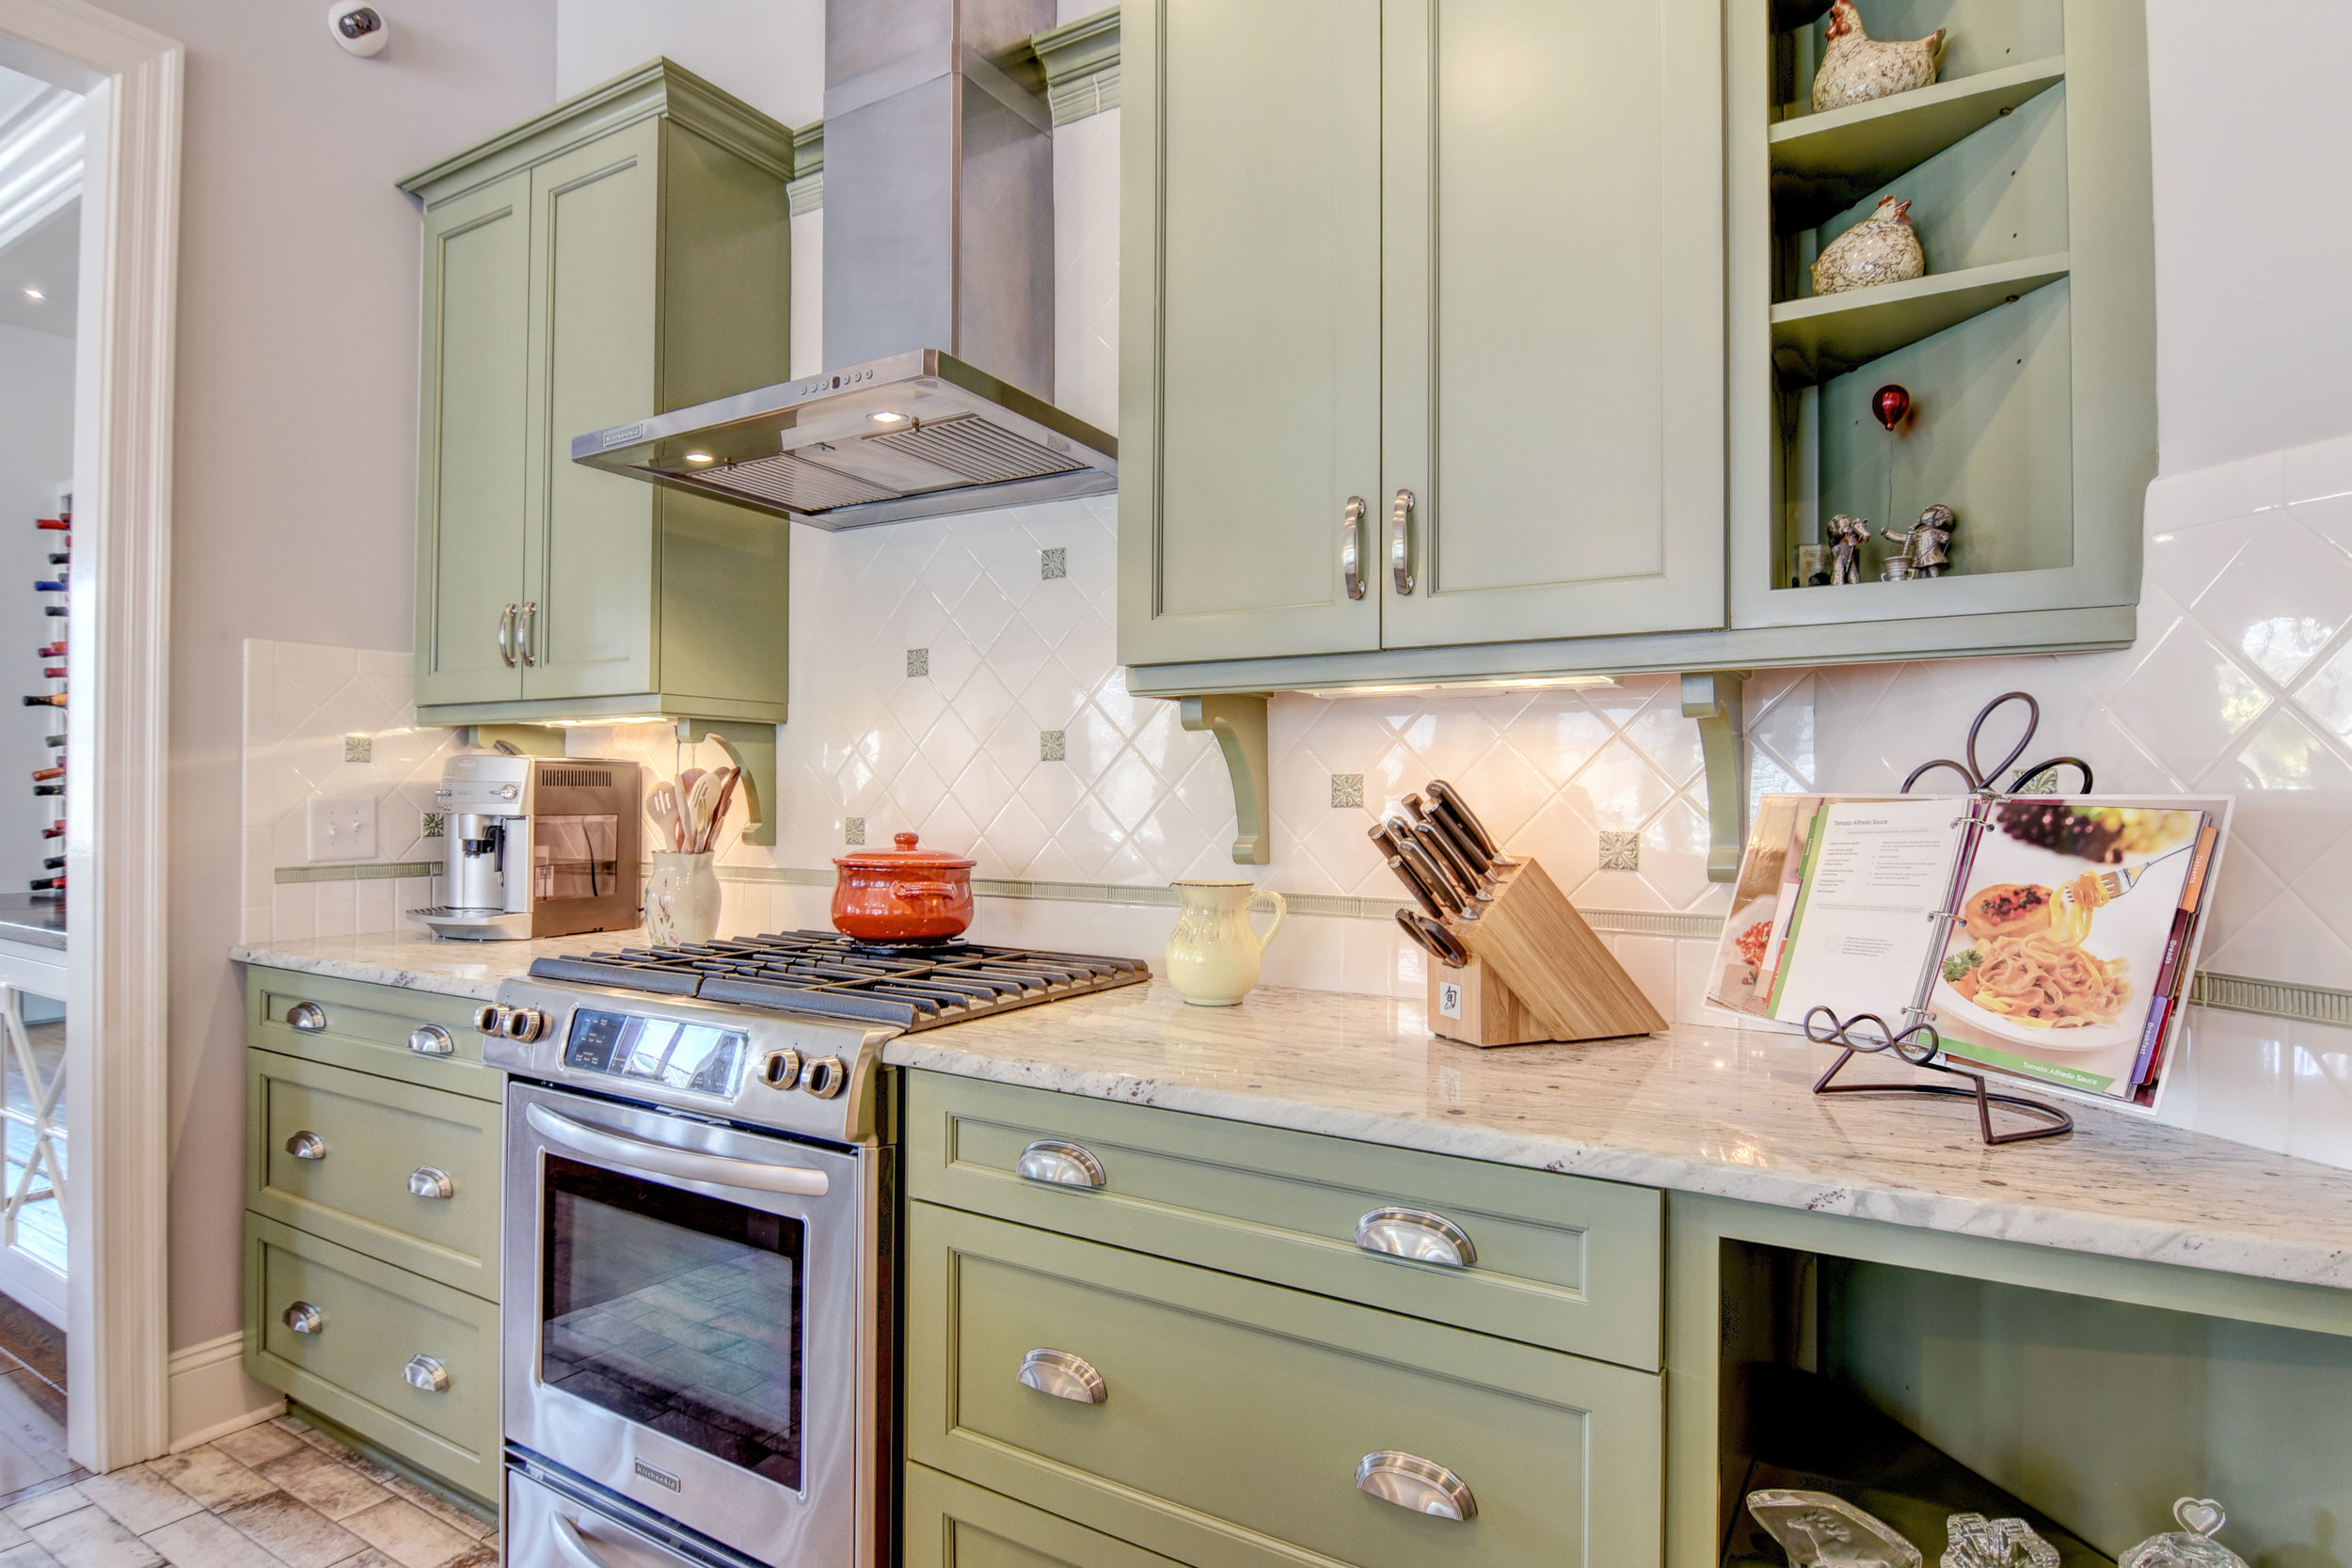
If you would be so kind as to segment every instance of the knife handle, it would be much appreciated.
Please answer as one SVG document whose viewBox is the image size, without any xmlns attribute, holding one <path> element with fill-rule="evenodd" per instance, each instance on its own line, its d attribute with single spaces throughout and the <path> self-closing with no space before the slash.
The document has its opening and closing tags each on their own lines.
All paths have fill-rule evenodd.
<svg viewBox="0 0 2352 1568">
<path fill-rule="evenodd" d="M 1438 803 L 1440 813 L 1465 832 L 1490 862 L 1511 863 L 1501 854 L 1497 842 L 1454 787 L 1443 780 L 1432 780 L 1426 786 L 1427 794 Z"/>
<path fill-rule="evenodd" d="M 1439 923 L 1415 916 L 1410 911 L 1400 909 L 1395 913 L 1396 922 L 1406 934 L 1430 957 L 1447 967 L 1463 968 L 1468 966 L 1469 955 L 1458 940 Z"/>
<path fill-rule="evenodd" d="M 1475 920 L 1478 914 L 1455 890 L 1452 882 L 1417 841 L 1399 845 L 1402 856 L 1426 884 L 1447 913 L 1465 920 Z"/>
<path fill-rule="evenodd" d="M 1388 865 L 1420 906 L 1423 913 L 1433 921 L 1442 921 L 1444 913 L 1431 891 L 1403 858 L 1400 847 L 1385 826 L 1375 826 L 1369 831 L 1368 836 L 1382 854 Z"/>
<path fill-rule="evenodd" d="M 1443 812 L 1427 812 L 1424 816 L 1444 837 L 1463 862 L 1486 884 L 1495 880 L 1492 872 L 1494 862 L 1478 845 L 1470 833 Z M 1406 797 L 1408 803 L 1418 797 Z"/>
<path fill-rule="evenodd" d="M 1422 822 L 1414 825 L 1413 832 L 1416 839 L 1436 863 L 1446 871 L 1465 898 L 1482 902 L 1491 902 L 1493 895 L 1485 886 L 1485 881 L 1460 855 L 1447 834 L 1434 823 Z"/>
</svg>

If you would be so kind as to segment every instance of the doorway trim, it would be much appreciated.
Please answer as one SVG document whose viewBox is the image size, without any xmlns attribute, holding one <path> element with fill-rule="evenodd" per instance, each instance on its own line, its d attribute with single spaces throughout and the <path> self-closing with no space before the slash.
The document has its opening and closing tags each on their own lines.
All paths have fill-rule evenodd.
<svg viewBox="0 0 2352 1568">
<path fill-rule="evenodd" d="M 173 394 L 184 51 L 174 40 L 81 0 L 0 0 L 0 35 L 30 71 L 86 93 L 88 108 L 84 171 L 74 447 L 76 562 L 70 595 L 69 686 L 87 697 L 67 711 L 68 1021 L 68 1312 L 69 1453 L 100 1474 L 164 1453 L 168 1446 L 168 1125 L 167 827 Z"/>
</svg>

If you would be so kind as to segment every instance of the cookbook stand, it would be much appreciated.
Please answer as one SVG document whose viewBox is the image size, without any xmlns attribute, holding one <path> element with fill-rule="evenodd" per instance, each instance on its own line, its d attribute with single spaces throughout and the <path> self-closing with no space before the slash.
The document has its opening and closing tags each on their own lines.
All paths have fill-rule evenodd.
<svg viewBox="0 0 2352 1568">
<path fill-rule="evenodd" d="M 1943 939 L 1932 942 L 1899 1032 L 1872 1013 L 1840 1020 L 1828 1006 L 1815 1006 L 1804 1017 L 1807 1038 L 1842 1047 L 1840 1055 L 1814 1085 L 1814 1094 L 1873 1094 L 1972 1099 L 1977 1108 L 1981 1142 L 1988 1147 L 2062 1135 L 2074 1130 L 2071 1116 L 2048 1103 L 2021 1096 L 1989 1091 L 1983 1074 L 1950 1065 L 1928 1006 L 1962 896 L 1968 855 L 1957 855 L 1942 909 L 1930 915 Z M 1923 763 L 1906 777 L 1901 791 L 1907 795 L 1921 777 L 1940 768 L 1966 779 L 1970 792 L 1965 816 L 1972 845 L 1990 824 L 1994 808 L 2028 784 L 2065 767 L 2080 771 L 2082 794 L 2092 791 L 2092 769 L 2083 759 L 2065 755 L 2025 766 L 2012 775 L 2005 791 L 1992 783 L 2017 764 L 2039 727 L 2040 705 L 2031 695 L 2019 689 L 1997 696 L 1979 709 L 1967 733 L 1963 761 L 1945 758 Z M 1837 1084 L 1832 1082 L 1857 1053 L 1890 1053 L 1910 1066 L 1964 1080 L 1971 1085 L 1884 1083 Z M 1979 763 L 1977 749 L 1981 729 L 1994 713 L 2010 701 L 2024 702 L 2028 712 L 2024 729 L 2005 758 L 1988 768 Z M 1991 1117 L 1995 1103 L 2033 1118 L 2035 1125 L 1996 1133 Z"/>
</svg>

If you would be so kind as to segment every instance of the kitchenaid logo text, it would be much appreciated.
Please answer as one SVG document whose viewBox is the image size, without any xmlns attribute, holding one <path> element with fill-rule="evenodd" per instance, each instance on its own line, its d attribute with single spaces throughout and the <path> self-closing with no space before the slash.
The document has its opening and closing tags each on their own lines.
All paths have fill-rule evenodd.
<svg viewBox="0 0 2352 1568">
<path fill-rule="evenodd" d="M 674 1493 L 680 1493 L 682 1489 L 681 1480 L 676 1476 L 651 1465 L 641 1460 L 632 1462 L 635 1474 L 663 1486 Z"/>
</svg>

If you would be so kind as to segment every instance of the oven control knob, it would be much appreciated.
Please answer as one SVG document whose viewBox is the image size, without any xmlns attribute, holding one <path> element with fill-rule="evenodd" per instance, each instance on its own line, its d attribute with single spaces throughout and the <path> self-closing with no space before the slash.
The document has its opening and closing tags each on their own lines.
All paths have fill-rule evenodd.
<svg viewBox="0 0 2352 1568">
<path fill-rule="evenodd" d="M 475 1010 L 472 1021 L 474 1028 L 484 1035 L 497 1036 L 504 1033 L 511 1009 L 494 1003 L 483 1005 Z"/>
<path fill-rule="evenodd" d="M 840 1095 L 847 1085 L 847 1069 L 839 1057 L 827 1056 L 811 1061 L 807 1065 L 804 1087 L 808 1093 L 820 1099 L 830 1100 Z"/>
<path fill-rule="evenodd" d="M 803 1069 L 803 1057 L 796 1049 L 787 1047 L 771 1053 L 766 1058 L 762 1071 L 763 1080 L 768 1085 L 780 1090 L 788 1090 L 799 1085 Z"/>
<path fill-rule="evenodd" d="M 527 1043 L 536 1040 L 544 1034 L 548 1021 L 546 1015 L 539 1009 L 524 1007 L 508 1010 L 503 1025 L 503 1032 L 508 1038 L 517 1042 Z"/>
</svg>

